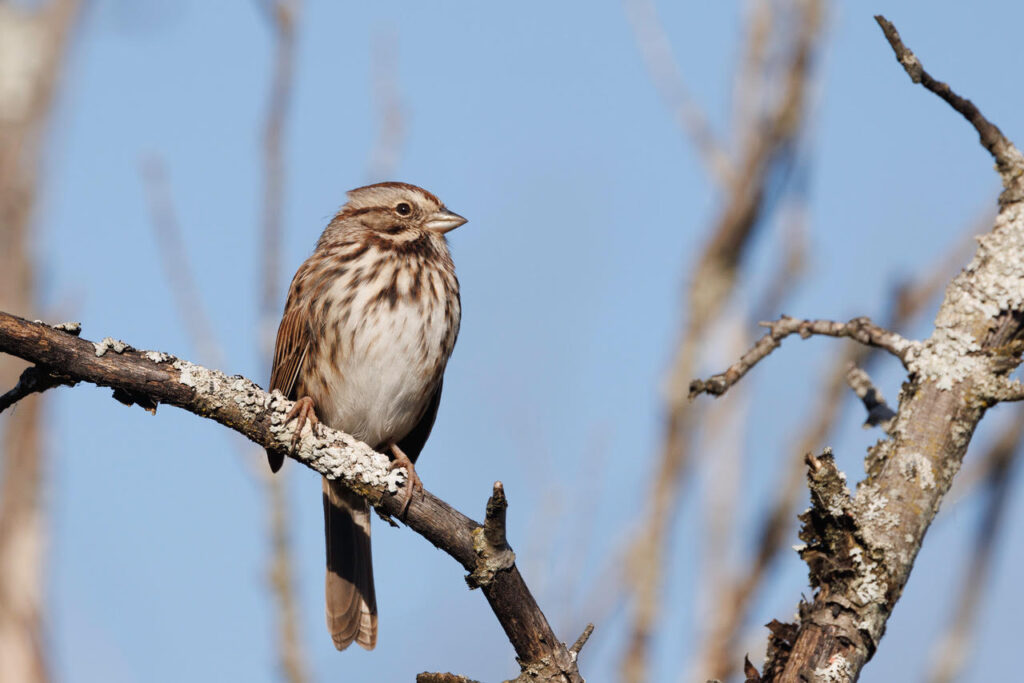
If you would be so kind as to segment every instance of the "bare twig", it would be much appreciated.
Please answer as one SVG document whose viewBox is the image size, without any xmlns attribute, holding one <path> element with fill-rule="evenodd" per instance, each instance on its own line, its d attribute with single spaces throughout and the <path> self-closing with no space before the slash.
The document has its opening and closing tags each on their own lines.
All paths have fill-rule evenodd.
<svg viewBox="0 0 1024 683">
<path fill-rule="evenodd" d="M 413 496 L 403 517 L 407 474 L 403 468 L 391 469 L 389 458 L 342 432 L 320 425 L 316 430 L 302 425 L 297 445 L 292 446 L 296 421 L 287 422 L 288 411 L 295 405 L 277 392 L 268 394 L 246 378 L 227 376 L 156 351 L 139 352 L 122 343 L 107 351 L 108 345 L 94 344 L 40 323 L 34 323 L 0 312 L 0 351 L 58 371 L 72 379 L 109 387 L 144 405 L 171 404 L 229 427 L 260 446 L 283 453 L 331 480 L 339 480 L 386 515 L 402 519 L 409 527 L 454 558 L 471 574 L 479 569 L 479 557 L 475 543 L 482 527 L 425 490 Z M 582 682 L 577 666 L 564 643 L 557 639 L 514 564 L 498 570 L 481 588 L 515 650 L 522 669 L 535 681 Z"/>
<path fill-rule="evenodd" d="M 854 363 L 850 363 L 846 376 L 847 383 L 863 403 L 868 414 L 864 427 L 870 427 L 879 426 L 884 431 L 892 436 L 891 428 L 896 414 L 887 404 L 881 392 L 874 384 L 868 374 Z"/>
<path fill-rule="evenodd" d="M 588 641 L 594 630 L 594 623 L 588 623 L 583 632 L 575 642 L 569 649 L 570 653 L 574 656 L 578 656 L 586 642 Z"/>
<path fill-rule="evenodd" d="M 875 17 L 895 53 L 898 60 L 914 83 L 920 84 L 944 100 L 955 110 L 968 120 L 979 134 L 981 143 L 990 153 L 997 162 L 997 169 L 1004 181 L 1004 189 L 1010 193 L 1001 198 L 1002 202 L 1019 201 L 1024 198 L 1024 194 L 1020 193 L 1019 169 L 1024 165 L 1024 159 L 1019 151 L 1003 134 L 999 128 L 986 119 L 971 101 L 958 95 L 945 83 L 934 79 L 923 67 L 915 55 L 903 43 L 895 27 L 880 14 Z"/>
<path fill-rule="evenodd" d="M 690 397 L 704 393 L 720 396 L 737 382 L 759 362 L 781 345 L 782 340 L 793 334 L 798 334 L 805 339 L 815 335 L 850 338 L 863 344 L 886 350 L 905 363 L 909 352 L 916 348 L 915 344 L 899 335 L 876 325 L 865 317 L 854 318 L 845 323 L 826 320 L 802 320 L 784 316 L 777 320 L 760 324 L 771 329 L 750 350 L 724 372 L 705 380 L 693 380 L 690 385 Z"/>
<path fill-rule="evenodd" d="M 37 393 L 41 393 L 56 386 L 71 385 L 70 380 L 51 374 L 36 366 L 31 366 L 23 371 L 15 387 L 0 396 L 0 413 L 27 396 Z"/>
<path fill-rule="evenodd" d="M 988 464 L 986 483 L 986 504 L 978 527 L 973 549 L 968 553 L 969 560 L 961 588 L 960 596 L 945 633 L 934 648 L 930 678 L 932 683 L 951 683 L 959 678 L 970 649 L 971 635 L 986 587 L 998 536 L 1005 520 L 1007 507 L 1011 496 L 1012 470 L 1018 460 L 1024 431 L 1024 417 L 1018 413 L 982 459 Z"/>
</svg>

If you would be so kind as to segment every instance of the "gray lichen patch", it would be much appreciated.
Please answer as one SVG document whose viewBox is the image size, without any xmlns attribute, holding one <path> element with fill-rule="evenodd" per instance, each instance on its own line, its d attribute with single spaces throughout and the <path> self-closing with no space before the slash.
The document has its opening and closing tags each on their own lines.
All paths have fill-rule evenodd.
<svg viewBox="0 0 1024 683">
<path fill-rule="evenodd" d="M 96 357 L 102 357 L 109 351 L 113 351 L 116 353 L 122 353 L 133 348 L 123 341 L 114 339 L 111 337 L 105 337 L 101 342 L 93 343 Z"/>
<path fill-rule="evenodd" d="M 159 351 L 144 351 L 142 356 L 155 363 L 164 363 L 174 361 L 174 357 L 169 354 Z"/>
<path fill-rule="evenodd" d="M 934 487 L 936 482 L 933 466 L 926 456 L 918 452 L 910 452 L 902 455 L 901 469 L 907 480 L 918 484 L 921 488 L 926 490 Z"/>
<path fill-rule="evenodd" d="M 309 421 L 300 424 L 298 420 L 287 420 L 287 416 L 295 404 L 283 396 L 279 390 L 268 393 L 252 382 L 240 376 L 229 377 L 218 371 L 199 366 L 183 360 L 175 360 L 172 365 L 179 373 L 178 381 L 192 388 L 211 412 L 228 407 L 240 410 L 251 420 L 255 420 L 268 410 L 270 419 L 269 431 L 278 447 L 289 452 L 291 456 L 330 479 L 343 480 L 355 490 L 373 501 L 378 500 L 384 492 L 396 493 L 408 480 L 408 474 L 404 468 L 391 469 L 389 458 L 348 434 L 331 429 L 321 424 L 314 429 Z M 294 441 L 296 428 L 301 430 L 298 441 Z"/>
<path fill-rule="evenodd" d="M 878 565 L 864 554 L 863 549 L 856 546 L 850 549 L 849 554 L 855 569 L 855 573 L 850 586 L 861 605 L 884 602 L 888 587 L 884 579 L 878 578 L 884 574 Z"/>
<path fill-rule="evenodd" d="M 221 372 L 196 365 L 184 360 L 178 360 L 173 363 L 173 367 L 179 371 L 179 381 L 183 384 L 192 388 L 201 394 L 210 395 L 219 393 L 227 378 Z"/>
<path fill-rule="evenodd" d="M 853 679 L 854 673 L 852 668 L 846 658 L 839 654 L 834 654 L 825 666 L 815 669 L 813 673 L 814 680 L 823 683 L 844 683 Z"/>
<path fill-rule="evenodd" d="M 935 382 L 939 389 L 945 391 L 951 390 L 954 385 L 972 376 L 976 376 L 986 371 L 987 361 L 983 356 L 977 354 L 981 349 L 976 339 L 970 333 L 963 330 L 946 327 L 941 327 L 936 329 L 931 338 L 909 359 L 908 368 L 921 379 Z"/>
<path fill-rule="evenodd" d="M 294 403 L 286 399 L 279 391 L 274 390 L 266 401 L 266 408 L 272 411 L 270 431 L 281 448 L 291 449 L 296 428 L 301 429 L 299 441 L 295 445 L 293 456 L 331 480 L 344 480 L 365 496 L 376 492 L 377 496 L 384 491 L 396 493 L 402 485 L 408 481 L 408 474 L 404 468 L 390 469 L 390 458 L 376 451 L 366 444 L 343 432 L 330 429 L 322 425 L 314 430 L 308 422 L 300 425 L 298 420 L 285 421 Z"/>
<path fill-rule="evenodd" d="M 74 322 L 71 321 L 67 322 L 59 323 L 52 326 L 54 329 L 66 332 L 77 336 L 80 334 L 82 326 L 80 322 Z"/>
<path fill-rule="evenodd" d="M 1024 207 L 1018 202 L 1003 207 L 996 219 L 993 230 L 978 238 L 979 248 L 974 259 L 968 267 L 953 283 L 962 293 L 956 304 L 960 311 L 977 314 L 990 319 L 994 318 L 1002 311 L 1024 311 L 1024 259 L 1020 258 L 1024 251 Z"/>
</svg>

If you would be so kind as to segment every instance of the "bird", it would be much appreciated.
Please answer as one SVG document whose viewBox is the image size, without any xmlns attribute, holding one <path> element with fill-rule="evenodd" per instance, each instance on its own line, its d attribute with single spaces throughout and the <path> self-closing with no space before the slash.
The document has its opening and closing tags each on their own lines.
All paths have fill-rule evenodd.
<svg viewBox="0 0 1024 683">
<path fill-rule="evenodd" d="M 287 419 L 297 419 L 296 438 L 307 421 L 314 427 L 319 423 L 346 432 L 392 458 L 391 467 L 406 467 L 403 513 L 422 484 L 413 466 L 435 423 L 441 396 L 444 372 L 458 336 L 461 319 L 459 285 L 447 243 L 447 233 L 467 222 L 465 218 L 449 210 L 435 195 L 413 184 L 384 182 L 353 189 L 291 281 L 277 335 L 269 385 L 296 402 Z M 327 569 L 325 585 L 327 626 L 335 647 L 343 651 L 353 642 L 370 651 L 377 643 L 378 620 L 370 545 L 370 510 L 367 501 L 338 482 L 322 479 Z M 267 449 L 270 469 L 280 470 L 286 453 Z"/>
</svg>

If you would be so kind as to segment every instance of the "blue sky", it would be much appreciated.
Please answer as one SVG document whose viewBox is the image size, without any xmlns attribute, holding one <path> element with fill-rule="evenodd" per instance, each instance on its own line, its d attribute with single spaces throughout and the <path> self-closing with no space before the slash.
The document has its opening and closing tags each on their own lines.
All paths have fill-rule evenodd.
<svg viewBox="0 0 1024 683">
<path fill-rule="evenodd" d="M 585 599 L 606 559 L 638 523 L 660 434 L 660 392 L 682 314 L 682 289 L 717 203 L 716 191 L 651 84 L 620 3 L 340 3 L 306 0 L 299 28 L 298 78 L 286 142 L 288 176 L 282 280 L 302 262 L 347 189 L 363 184 L 378 124 L 370 87 L 373 36 L 394 41 L 407 131 L 394 179 L 422 184 L 471 221 L 450 237 L 462 288 L 464 316 L 436 428 L 417 468 L 427 488 L 471 516 L 480 516 L 493 480 L 503 480 L 510 499 L 509 534 L 525 577 L 561 637 L 571 642 L 599 607 Z M 83 334 L 196 358 L 161 268 L 139 168 L 147 155 L 163 158 L 198 285 L 227 358 L 224 370 L 266 380 L 256 338 L 262 123 L 273 42 L 255 2 L 95 1 L 81 24 L 52 129 L 37 240 L 44 310 L 83 321 Z M 273 622 L 266 590 L 263 493 L 233 434 L 169 407 L 154 416 L 109 400 L 109 392 L 81 386 L 52 396 L 48 491 L 52 511 L 50 633 L 55 673 L 63 681 L 274 680 Z M 945 2 L 831 7 L 807 145 L 810 259 L 804 282 L 781 312 L 810 317 L 882 316 L 894 284 L 937 261 L 995 200 L 999 182 L 974 132 L 951 109 L 906 79 L 870 15 L 886 13 L 932 73 L 972 99 L 1012 139 L 1024 142 L 1024 92 L 1011 86 L 1024 63 L 1017 41 L 1024 4 Z M 288 465 L 302 634 L 316 679 L 409 681 L 422 670 L 454 671 L 489 681 L 514 675 L 514 655 L 481 595 L 467 591 L 458 565 L 411 532 L 374 525 L 374 553 L 381 627 L 378 650 L 335 652 L 323 626 L 323 555 L 319 481 L 293 464 Z M 969 498 L 944 505 L 865 681 L 918 679 L 948 613 L 979 506 Z M 841 341 L 792 341 L 749 377 L 741 481 L 762 501 L 815 399 L 818 376 Z M 659 10 L 690 90 L 723 135 L 743 15 L 737 3 L 660 3 Z M 655 681 L 676 680 L 700 629 L 700 484 L 684 502 L 676 529 L 665 627 L 654 649 Z M 1008 542 L 998 556 L 966 681 L 995 680 L 1012 662 L 1016 616 L 1024 601 L 1013 578 L 1022 550 Z M 581 661 L 589 681 L 613 680 L 626 620 L 619 609 L 604 615 Z M 792 615 L 807 571 L 791 552 L 758 605 L 754 624 Z M 864 450 L 878 435 L 860 430 L 861 411 L 851 402 L 832 445 L 851 479 L 859 478 Z M 758 239 L 736 301 L 740 307 L 756 301 L 780 249 L 774 223 Z M 885 394 L 895 398 L 901 376 L 893 363 L 877 371 Z M 1010 411 L 997 408 L 983 422 L 974 446 L 981 446 Z M 1017 496 L 1003 538 L 1021 537 L 1024 509 Z"/>
</svg>

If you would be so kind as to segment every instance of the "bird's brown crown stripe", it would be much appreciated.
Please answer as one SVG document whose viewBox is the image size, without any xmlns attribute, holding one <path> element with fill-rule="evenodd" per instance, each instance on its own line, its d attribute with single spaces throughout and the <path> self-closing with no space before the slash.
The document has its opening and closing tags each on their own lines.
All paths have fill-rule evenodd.
<svg viewBox="0 0 1024 683">
<path fill-rule="evenodd" d="M 441 204 L 440 200 L 434 195 L 428 191 L 420 187 L 406 183 L 400 182 L 384 182 L 363 186 L 352 190 L 347 194 L 350 196 L 363 190 L 378 188 L 390 188 L 406 190 L 418 193 L 439 205 Z"/>
</svg>

